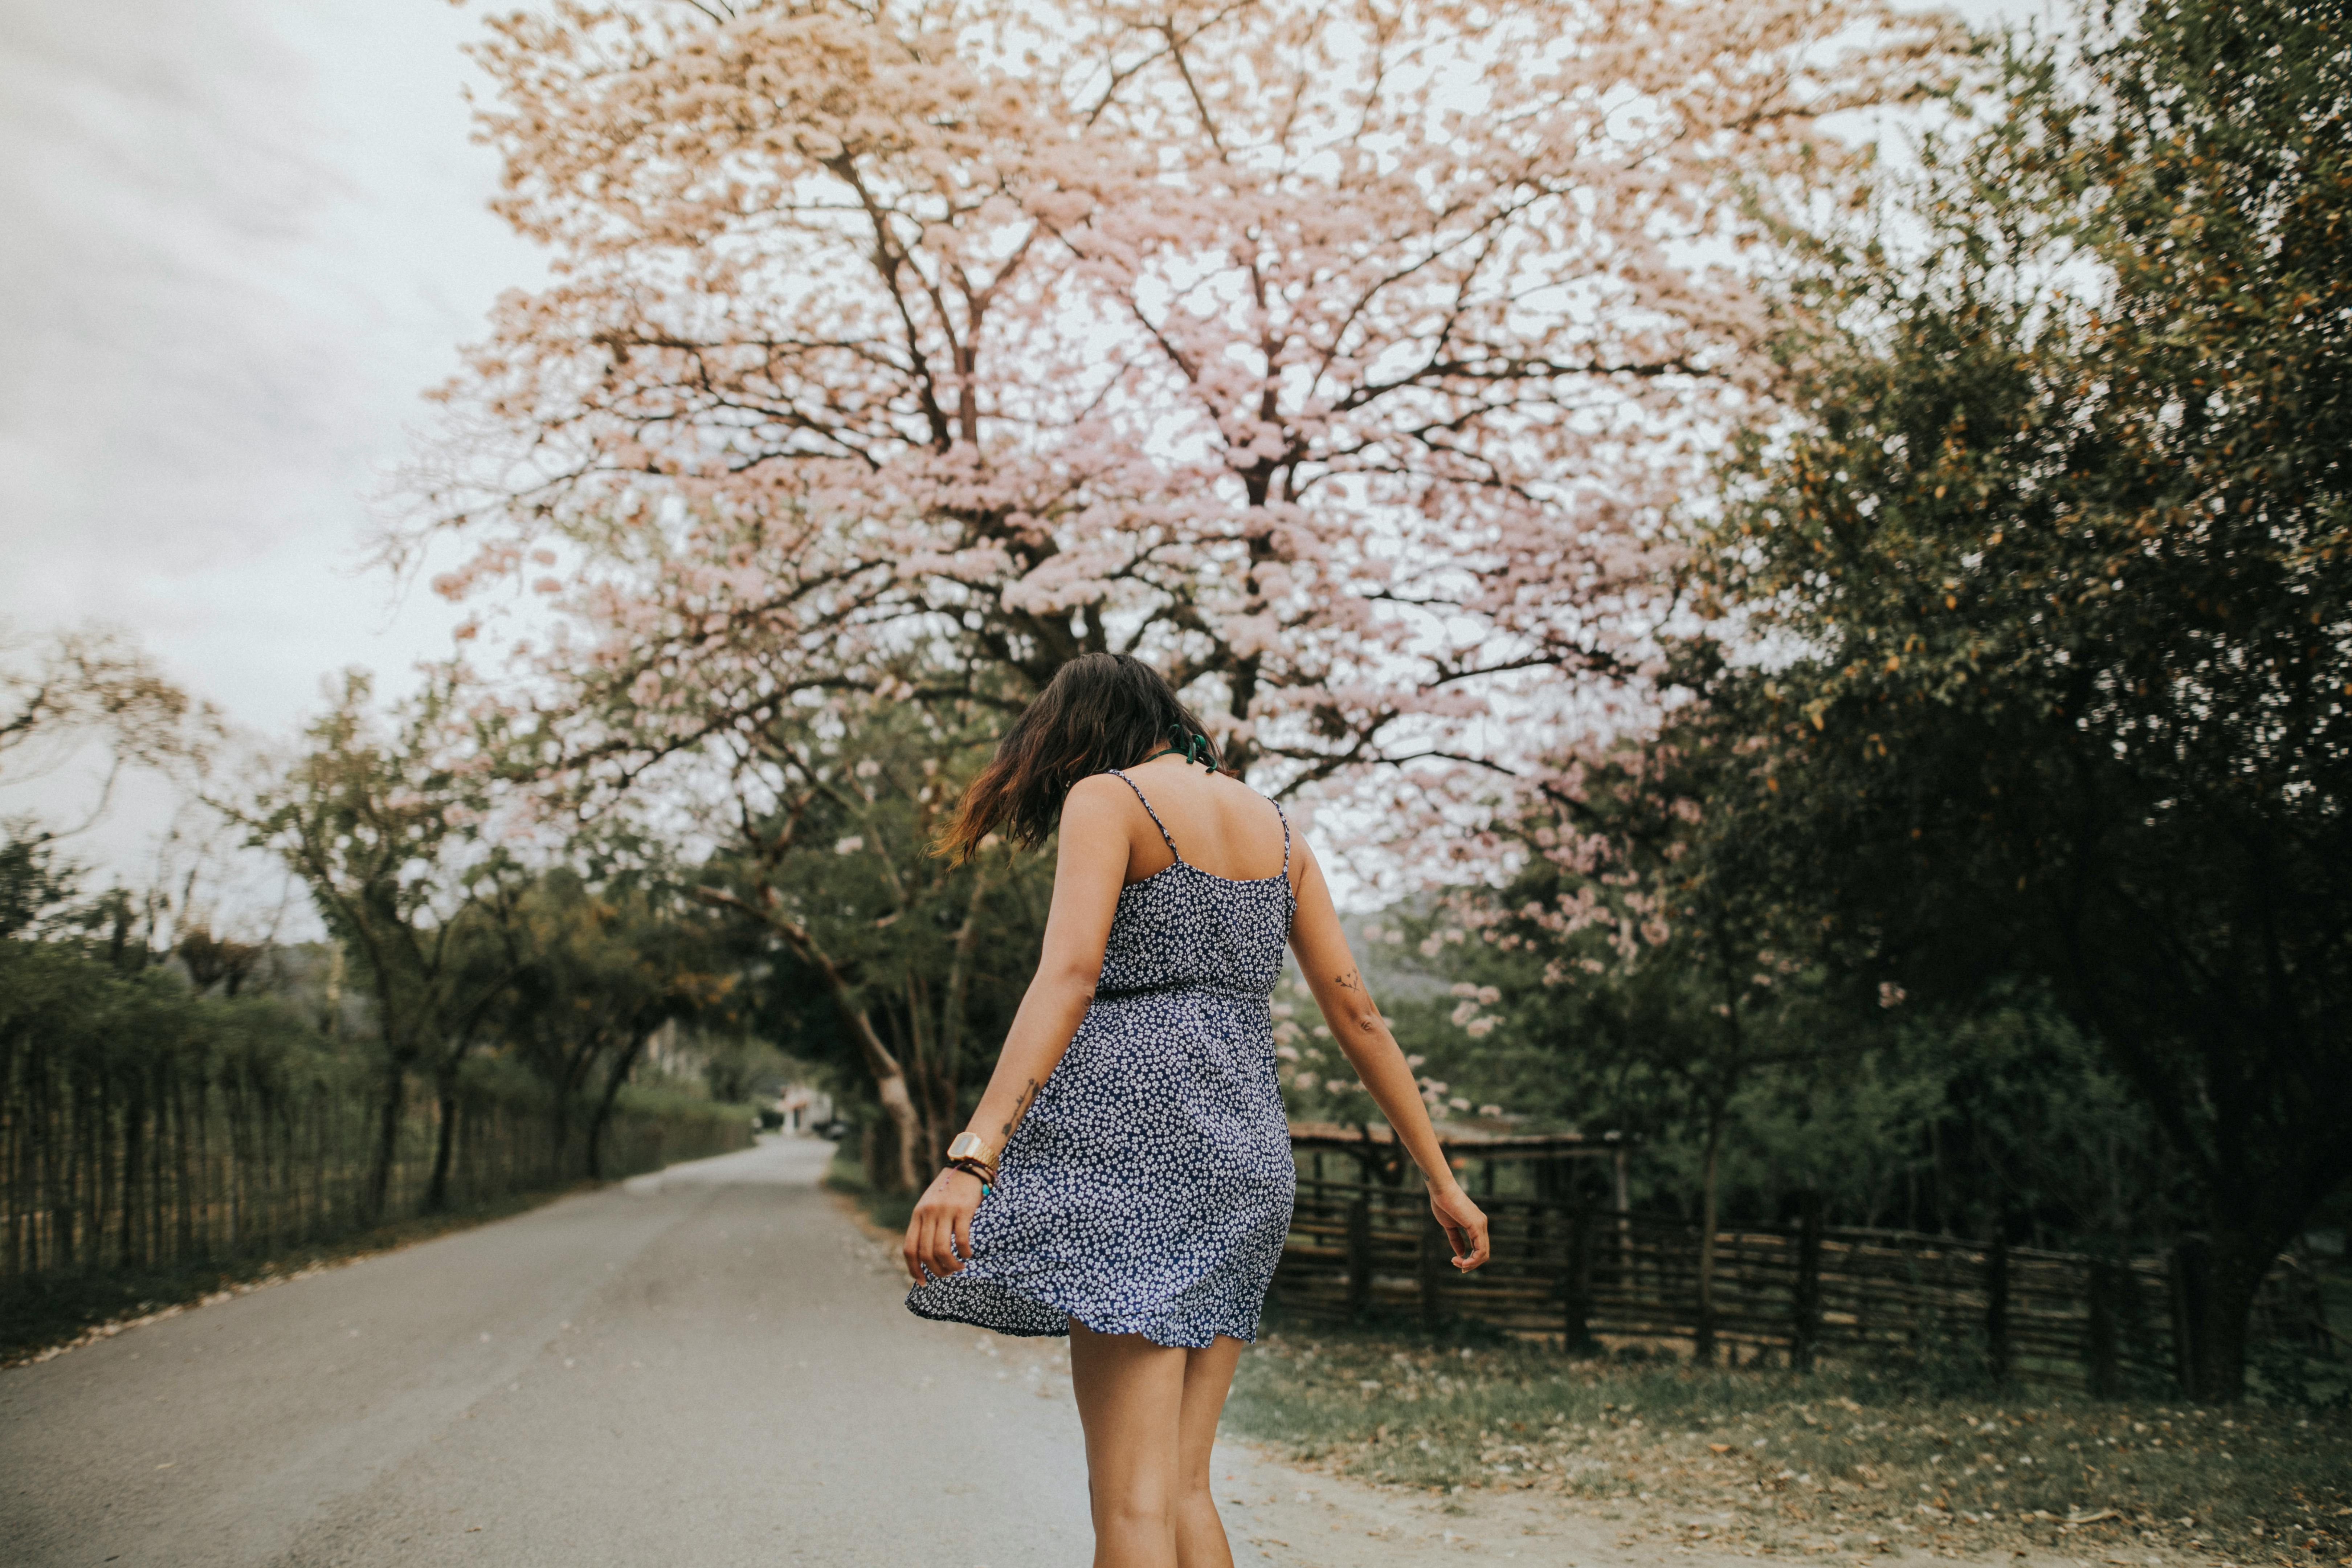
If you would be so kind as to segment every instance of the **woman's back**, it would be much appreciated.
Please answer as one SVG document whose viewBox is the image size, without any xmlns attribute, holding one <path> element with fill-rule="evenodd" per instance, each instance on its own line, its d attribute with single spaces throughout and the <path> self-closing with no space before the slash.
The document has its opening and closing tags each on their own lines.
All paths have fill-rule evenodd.
<svg viewBox="0 0 2352 1568">
<path fill-rule="evenodd" d="M 1287 822 L 1267 799 L 1235 778 L 1186 763 L 1172 756 L 1083 782 L 1078 788 L 1098 790 L 1121 799 L 1129 827 L 1129 886 L 1142 882 L 1181 860 L 1198 870 L 1230 882 L 1248 882 L 1286 877 L 1290 861 Z"/>
<path fill-rule="evenodd" d="M 1288 823 L 1278 808 L 1235 781 L 1192 769 L 1190 778 L 1160 769 L 1148 795 L 1139 776 L 1154 772 L 1148 766 L 1109 773 L 1141 818 L 1130 836 L 1128 870 L 1105 943 L 1097 994 L 1103 1003 L 1133 994 L 1189 990 L 1256 997 L 1260 1012 L 1278 980 L 1295 906 Z M 1233 872 L 1213 871 L 1197 861 L 1176 829 L 1181 821 L 1187 836 L 1216 843 L 1215 854 Z M 1253 1016 L 1245 1026 L 1251 1035 L 1264 1034 L 1269 1023 Z M 1271 865 L 1261 852 L 1272 837 Z"/>
</svg>

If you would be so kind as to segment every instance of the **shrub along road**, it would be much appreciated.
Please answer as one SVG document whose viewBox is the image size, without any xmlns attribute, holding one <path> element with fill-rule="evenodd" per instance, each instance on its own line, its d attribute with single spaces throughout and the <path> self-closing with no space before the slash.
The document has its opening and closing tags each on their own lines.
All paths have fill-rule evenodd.
<svg viewBox="0 0 2352 1568">
<path fill-rule="evenodd" d="M 952 1563 L 962 1568 L 1078 1568 L 1088 1557 L 1082 1455 L 1062 1342 L 1005 1340 L 910 1319 L 887 1251 L 814 1185 L 830 1146 L 787 1140 L 627 1183 L 153 1322 L 0 1376 L 0 1557 L 14 1568 L 65 1564 L 540 1565 L 571 1568 Z M 1444 1552 L 1582 1568 L 1711 1561 L 1686 1542 L 1652 1542 L 1525 1495 L 1435 1497 L 1296 1468 L 1236 1444 L 1220 1451 L 1218 1494 L 1241 1563 L 1284 1568 L 1400 1568 Z"/>
</svg>

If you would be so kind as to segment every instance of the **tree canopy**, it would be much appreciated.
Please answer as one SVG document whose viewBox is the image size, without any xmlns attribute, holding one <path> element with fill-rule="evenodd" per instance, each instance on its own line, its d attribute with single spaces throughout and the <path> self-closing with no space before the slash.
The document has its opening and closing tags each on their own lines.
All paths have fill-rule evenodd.
<svg viewBox="0 0 2352 1568">
<path fill-rule="evenodd" d="M 1780 843 L 1773 876 L 1821 912 L 1837 961 L 1925 997 L 1964 997 L 2000 976 L 2032 976 L 2110 1056 L 2196 1180 L 2213 1257 L 2196 1392 L 2226 1396 L 2241 1387 L 2244 1305 L 2268 1262 L 2352 1169 L 2336 1110 L 2352 1092 L 2352 831 L 2343 808 L 2352 773 L 2352 274 L 2343 264 L 2352 224 L 2352 68 L 2339 5 L 2173 3 L 2138 8 L 2077 56 L 2020 45 L 2008 58 L 1990 121 L 1929 146 L 1924 247 L 1874 243 L 1826 254 L 1815 280 L 1844 314 L 1841 334 L 1790 341 L 1801 422 L 1750 439 L 1749 487 L 1706 558 L 1712 587 L 1785 662 L 1723 665 L 1691 731 L 1743 752 L 1755 784 L 1719 803 L 1730 837 Z"/>
</svg>

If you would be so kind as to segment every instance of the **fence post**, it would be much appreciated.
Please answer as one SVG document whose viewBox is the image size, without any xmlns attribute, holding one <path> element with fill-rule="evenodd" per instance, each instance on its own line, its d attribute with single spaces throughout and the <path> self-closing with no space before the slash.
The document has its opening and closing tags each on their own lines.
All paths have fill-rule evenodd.
<svg viewBox="0 0 2352 1568">
<path fill-rule="evenodd" d="M 2006 1382 L 2011 1371 L 2010 1321 L 2010 1258 L 2005 1234 L 1997 1230 L 1988 1245 L 1985 1260 L 1985 1328 L 1990 1372 L 1996 1382 Z"/>
<path fill-rule="evenodd" d="M 2185 1392 L 2198 1389 L 2199 1334 L 2206 1292 L 2208 1269 L 2207 1247 L 2204 1237 L 2189 1235 L 2178 1240 L 2167 1260 L 2174 1342 L 2176 1373 Z"/>
<path fill-rule="evenodd" d="M 1580 1205 L 1572 1211 L 1563 1278 L 1564 1312 L 1564 1351 L 1572 1355 L 1590 1354 L 1594 1348 L 1590 1328 L 1592 1305 L 1591 1279 L 1593 1221 L 1591 1210 Z"/>
<path fill-rule="evenodd" d="M 1696 1229 L 1694 1260 L 1696 1274 L 1693 1302 L 1693 1338 L 1692 1364 L 1698 1366 L 1713 1365 L 1716 1348 L 1715 1294 L 1716 1235 L 1714 1229 L 1703 1222 Z"/>
<path fill-rule="evenodd" d="M 1821 1313 L 1820 1269 L 1822 1247 L 1822 1195 L 1811 1190 L 1797 1194 L 1800 1214 L 1790 1353 L 1792 1370 L 1811 1371 L 1819 1338 Z"/>
<path fill-rule="evenodd" d="M 1348 1205 L 1346 1225 L 1347 1310 L 1350 1319 L 1362 1319 L 1370 1304 L 1371 1261 L 1371 1235 L 1369 1194 L 1360 1192 Z"/>
<path fill-rule="evenodd" d="M 1418 1262 L 1418 1288 L 1421 1325 L 1425 1331 L 1434 1332 L 1443 1321 L 1444 1313 L 1441 1294 L 1453 1249 L 1433 1215 L 1424 1211 L 1424 1222 L 1421 1236 Z"/>
<path fill-rule="evenodd" d="M 2088 1263 L 2087 1295 L 2088 1312 L 2084 1345 L 2087 1383 L 2091 1393 L 2097 1397 L 2115 1397 L 2120 1390 L 2116 1279 L 2116 1266 L 2105 1260 L 2094 1259 Z"/>
<path fill-rule="evenodd" d="M 1612 1152 L 1612 1189 L 1619 1251 L 1619 1268 L 1623 1274 L 1630 1275 L 1633 1266 L 1630 1214 L 1629 1165 L 1628 1150 L 1621 1143 Z M 1612 1132 L 1609 1136 L 1615 1140 L 1619 1135 Z"/>
</svg>

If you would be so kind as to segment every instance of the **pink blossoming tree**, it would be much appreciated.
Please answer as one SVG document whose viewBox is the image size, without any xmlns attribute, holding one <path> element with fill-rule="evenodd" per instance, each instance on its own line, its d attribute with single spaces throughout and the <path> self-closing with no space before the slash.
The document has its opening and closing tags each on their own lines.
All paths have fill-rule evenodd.
<svg viewBox="0 0 2352 1568">
<path fill-rule="evenodd" d="M 1475 721 L 1542 706 L 1563 673 L 1603 686 L 1638 679 L 1673 556 L 1671 518 L 1709 437 L 1770 391 L 1738 253 L 1860 172 L 1820 119 L 1924 91 L 1947 34 L 1862 0 L 1768 0 L 1735 10 L 1674 4 L 1138 6 L 1078 0 L 1063 5 L 564 5 L 501 20 L 481 55 L 502 93 L 483 125 L 508 162 L 502 213 L 554 253 L 554 285 L 508 300 L 449 396 L 478 439 L 436 494 L 435 521 L 472 540 L 472 558 L 438 584 L 458 597 L 506 577 L 569 597 L 588 640 L 559 656 L 583 720 L 614 752 L 661 750 L 799 692 L 886 686 L 890 659 L 923 644 L 966 686 L 1010 702 L 1074 652 L 1105 647 L 1146 654 L 1207 701 L 1239 755 L 1283 758 L 1292 779 L 1413 754 L 1482 754 Z"/>
<path fill-rule="evenodd" d="M 845 698 L 1016 706 L 1065 658 L 1089 649 L 1129 650 L 1158 664 L 1203 708 L 1231 757 L 1278 789 L 1410 763 L 1425 786 L 1538 754 L 1563 724 L 1641 706 L 1673 595 L 1677 516 L 1721 431 L 1768 406 L 1775 384 L 1744 259 L 1785 225 L 1854 190 L 1866 164 L 1821 121 L 1923 94 L 1948 69 L 1948 26 L 1866 0 L 1762 0 L 1739 7 L 1637 3 L 979 3 L 914 6 L 560 3 L 498 21 L 479 57 L 499 87 L 482 128 L 507 163 L 500 212 L 552 254 L 551 286 L 509 297 L 447 397 L 454 437 L 404 550 L 454 534 L 465 561 L 436 586 L 488 606 L 499 584 L 548 595 L 565 630 L 526 658 L 550 758 L 584 784 L 618 785 L 683 752 L 703 757 Z M 698 774 L 721 791 L 745 775 L 733 763 Z"/>
</svg>

